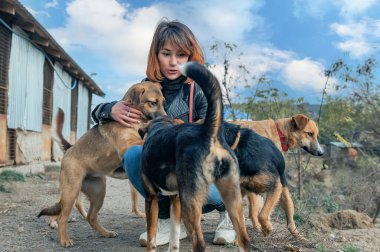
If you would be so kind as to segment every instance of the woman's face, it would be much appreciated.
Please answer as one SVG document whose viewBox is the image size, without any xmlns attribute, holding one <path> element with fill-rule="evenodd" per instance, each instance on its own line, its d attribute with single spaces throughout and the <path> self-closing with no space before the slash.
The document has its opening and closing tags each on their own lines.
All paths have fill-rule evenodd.
<svg viewBox="0 0 380 252">
<path fill-rule="evenodd" d="M 181 50 L 176 47 L 174 47 L 171 43 L 167 42 L 166 42 L 163 47 L 159 52 L 158 55 L 158 59 L 161 72 L 166 78 L 170 80 L 174 80 L 181 76 L 181 74 L 179 70 L 179 65 L 186 63 L 189 59 L 189 55 L 186 54 Z"/>
</svg>

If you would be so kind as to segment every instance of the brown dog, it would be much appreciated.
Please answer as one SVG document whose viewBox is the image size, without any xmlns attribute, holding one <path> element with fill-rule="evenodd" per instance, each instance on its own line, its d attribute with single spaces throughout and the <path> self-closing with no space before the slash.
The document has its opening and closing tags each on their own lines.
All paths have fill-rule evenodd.
<svg viewBox="0 0 380 252">
<path fill-rule="evenodd" d="M 261 121 L 233 121 L 233 123 L 252 130 L 259 134 L 272 140 L 282 153 L 286 152 L 288 149 L 301 148 L 313 155 L 317 156 L 321 156 L 324 152 L 318 141 L 319 131 L 317 123 L 301 113 L 290 118 L 286 118 L 274 120 L 270 119 Z M 287 219 L 287 228 L 295 238 L 302 240 L 304 239 L 299 233 L 294 222 L 294 205 L 287 186 L 283 186 L 280 199 L 280 205 L 285 212 Z M 247 195 L 249 202 L 249 214 L 252 221 L 253 225 L 257 231 L 262 231 L 262 229 L 258 217 L 259 215 L 258 198 L 255 193 L 250 193 Z"/>
<path fill-rule="evenodd" d="M 52 137 L 54 141 L 58 144 L 63 153 L 66 153 L 67 150 L 73 146 L 64 138 L 62 131 L 64 123 L 64 111 L 59 107 L 57 113 L 54 119 L 52 130 Z M 132 201 L 132 212 L 136 214 L 139 217 L 145 217 L 145 214 L 139 210 L 138 206 L 139 204 L 139 199 L 138 192 L 130 182 L 129 183 Z M 75 203 L 75 206 L 82 217 L 86 219 L 87 218 L 87 214 L 83 206 L 81 195 L 80 193 Z M 124 170 L 122 167 L 120 167 L 108 176 L 119 179 L 128 179 Z M 50 228 L 57 228 L 58 226 L 57 220 L 57 216 L 50 216 L 49 223 Z"/>
<path fill-rule="evenodd" d="M 161 87 L 159 83 L 147 82 L 143 82 L 134 85 L 129 89 L 123 98 L 130 106 L 139 110 L 143 113 L 141 124 L 135 124 L 133 128 L 127 128 L 117 122 L 111 122 L 93 127 L 82 136 L 65 154 L 62 160 L 61 166 L 60 181 L 61 197 L 59 202 L 53 206 L 42 210 L 39 215 L 48 215 L 50 216 L 59 215 L 58 222 L 58 230 L 61 247 L 68 247 L 73 245 L 73 241 L 69 237 L 67 231 L 67 224 L 69 215 L 78 196 L 81 190 L 88 197 L 90 204 L 89 211 L 87 215 L 87 219 L 91 226 L 104 237 L 114 237 L 118 234 L 108 230 L 99 224 L 98 219 L 98 213 L 103 203 L 106 190 L 106 175 L 112 175 L 121 165 L 122 156 L 129 147 L 133 145 L 142 145 L 143 142 L 138 132 L 139 128 L 143 127 L 144 123 L 159 116 L 166 115 L 163 105 L 164 98 L 161 91 Z"/>
</svg>

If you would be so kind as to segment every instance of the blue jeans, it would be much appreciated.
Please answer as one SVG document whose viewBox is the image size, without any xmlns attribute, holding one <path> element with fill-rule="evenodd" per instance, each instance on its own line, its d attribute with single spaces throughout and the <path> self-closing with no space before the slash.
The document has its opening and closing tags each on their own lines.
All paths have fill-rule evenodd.
<svg viewBox="0 0 380 252">
<path fill-rule="evenodd" d="M 122 163 L 130 181 L 140 194 L 145 198 L 145 192 L 143 188 L 140 176 L 140 163 L 142 150 L 142 146 L 131 146 L 124 154 Z M 219 192 L 214 184 L 209 187 L 208 196 L 206 203 L 203 207 L 202 212 L 207 213 L 216 210 L 220 212 L 225 211 L 225 207 L 220 196 Z M 159 215 L 159 219 L 165 219 L 170 218 L 170 200 L 168 196 L 158 195 Z"/>
</svg>

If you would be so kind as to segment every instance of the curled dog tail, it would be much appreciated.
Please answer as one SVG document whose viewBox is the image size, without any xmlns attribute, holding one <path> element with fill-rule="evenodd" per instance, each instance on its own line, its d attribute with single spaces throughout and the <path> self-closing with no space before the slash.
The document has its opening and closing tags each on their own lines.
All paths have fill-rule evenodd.
<svg viewBox="0 0 380 252">
<path fill-rule="evenodd" d="M 194 62 L 189 62 L 180 66 L 180 70 L 182 74 L 190 78 L 196 82 L 201 88 L 206 98 L 208 104 L 206 117 L 203 126 L 204 127 L 208 137 L 212 138 L 216 137 L 220 140 L 221 132 L 221 126 L 223 114 L 223 110 L 222 93 L 219 83 L 215 76 L 204 66 L 198 63 Z"/>
<path fill-rule="evenodd" d="M 54 206 L 47 208 L 46 208 L 42 210 L 41 211 L 38 215 L 37 217 L 39 218 L 39 217 L 44 215 L 51 216 L 55 216 L 60 214 L 62 209 L 62 207 L 61 202 L 56 203 Z"/>
<path fill-rule="evenodd" d="M 64 138 L 62 133 L 64 122 L 64 113 L 62 109 L 60 108 L 59 107 L 55 118 L 54 119 L 53 125 L 52 128 L 52 139 L 60 146 L 61 150 L 65 153 L 68 149 L 72 147 L 72 145 Z"/>
</svg>

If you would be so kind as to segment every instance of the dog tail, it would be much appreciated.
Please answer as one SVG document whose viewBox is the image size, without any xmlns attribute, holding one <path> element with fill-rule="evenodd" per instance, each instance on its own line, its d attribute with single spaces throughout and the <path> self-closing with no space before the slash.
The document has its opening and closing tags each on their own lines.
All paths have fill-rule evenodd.
<svg viewBox="0 0 380 252">
<path fill-rule="evenodd" d="M 57 142 L 61 149 L 64 153 L 70 148 L 73 146 L 64 138 L 62 133 L 64 122 L 64 113 L 62 109 L 58 107 L 58 111 L 56 117 L 55 117 L 52 129 L 52 139 Z"/>
<path fill-rule="evenodd" d="M 221 126 L 223 114 L 223 110 L 222 93 L 219 83 L 216 77 L 204 66 L 195 62 L 188 62 L 180 67 L 181 73 L 195 81 L 201 88 L 206 98 L 208 104 L 206 117 L 203 126 L 206 130 L 208 137 L 220 137 Z"/>
<path fill-rule="evenodd" d="M 51 216 L 55 216 L 60 214 L 62 209 L 62 207 L 61 202 L 56 203 L 54 206 L 47 208 L 46 208 L 42 210 L 41 211 L 38 215 L 37 217 L 39 218 L 39 217 L 44 215 Z"/>
</svg>

